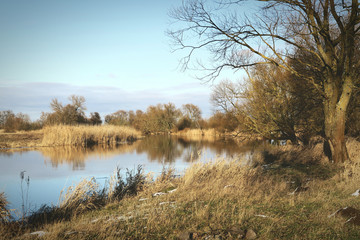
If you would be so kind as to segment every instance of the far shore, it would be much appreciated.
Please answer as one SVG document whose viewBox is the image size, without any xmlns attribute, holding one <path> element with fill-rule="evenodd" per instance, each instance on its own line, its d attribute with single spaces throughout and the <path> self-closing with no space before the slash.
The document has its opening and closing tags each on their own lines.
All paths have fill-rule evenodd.
<svg viewBox="0 0 360 240">
<path fill-rule="evenodd" d="M 1 129 L 0 130 L 0 151 L 12 149 L 23 148 L 32 148 L 48 146 L 56 146 L 60 144 L 44 144 L 43 140 L 44 138 L 44 129 L 37 130 L 31 131 L 20 131 L 8 133 Z M 259 140 L 263 139 L 260 136 L 243 133 L 231 132 L 225 133 L 221 133 L 213 129 L 207 129 L 203 130 L 197 129 L 186 129 L 182 131 L 171 132 L 170 134 L 176 136 L 184 137 L 198 140 L 199 139 L 215 140 L 215 139 L 223 137 L 229 137 L 237 139 L 243 141 L 255 140 Z M 144 138 L 144 135 L 137 135 L 136 139 Z"/>
<path fill-rule="evenodd" d="M 24 131 L 12 133 L 6 133 L 2 130 L 0 130 L 0 149 L 3 150 L 15 148 L 37 147 L 41 146 L 42 140 L 44 135 L 42 130 L 30 131 Z"/>
</svg>

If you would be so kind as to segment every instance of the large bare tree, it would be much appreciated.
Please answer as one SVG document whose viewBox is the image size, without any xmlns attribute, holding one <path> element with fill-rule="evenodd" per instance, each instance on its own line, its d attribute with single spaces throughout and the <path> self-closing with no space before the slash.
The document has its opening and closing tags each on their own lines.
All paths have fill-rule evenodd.
<svg viewBox="0 0 360 240">
<path fill-rule="evenodd" d="M 201 0 L 184 1 L 182 6 L 173 10 L 170 14 L 172 18 L 178 20 L 181 24 L 169 33 L 178 49 L 187 51 L 183 60 L 183 65 L 186 69 L 192 61 L 197 52 L 204 48 L 210 51 L 213 57 L 212 64 L 200 64 L 200 66 L 209 71 L 202 76 L 208 80 L 213 80 L 226 68 L 231 68 L 235 70 L 244 69 L 261 64 L 273 64 L 290 72 L 299 78 L 312 84 L 323 98 L 325 137 L 331 147 L 333 162 L 342 162 L 348 159 L 348 155 L 345 143 L 345 132 L 346 112 L 355 86 L 359 81 L 359 72 L 360 64 L 356 55 L 359 39 L 360 25 L 359 0 L 287 0 L 257 1 L 256 6 L 260 6 L 259 12 L 250 16 L 242 14 L 246 2 L 251 3 L 256 1 L 230 0 L 207 1 Z M 303 63 L 305 68 L 315 76 L 322 75 L 320 83 L 314 79 L 311 74 L 305 74 L 301 71 L 297 71 L 289 62 L 295 59 L 302 65 L 301 59 L 297 55 L 302 53 L 313 56 L 317 64 Z"/>
</svg>

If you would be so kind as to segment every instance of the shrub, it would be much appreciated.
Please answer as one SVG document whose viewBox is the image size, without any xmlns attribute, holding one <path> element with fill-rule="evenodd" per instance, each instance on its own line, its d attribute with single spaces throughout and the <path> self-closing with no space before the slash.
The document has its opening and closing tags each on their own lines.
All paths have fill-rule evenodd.
<svg viewBox="0 0 360 240">
<path fill-rule="evenodd" d="M 128 168 L 126 174 L 126 178 L 124 181 L 121 174 L 121 168 L 117 167 L 116 178 L 116 183 L 112 193 L 110 195 L 112 199 L 120 200 L 124 198 L 126 196 L 132 196 L 137 195 L 138 191 L 142 190 L 143 187 L 145 182 L 145 177 L 143 173 L 142 165 L 138 165 L 137 169 L 135 174 L 135 170 L 131 171 Z"/>
</svg>

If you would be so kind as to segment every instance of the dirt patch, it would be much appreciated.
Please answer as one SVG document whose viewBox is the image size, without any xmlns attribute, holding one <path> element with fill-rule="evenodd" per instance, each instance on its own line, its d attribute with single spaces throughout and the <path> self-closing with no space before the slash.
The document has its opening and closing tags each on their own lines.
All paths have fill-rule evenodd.
<svg viewBox="0 0 360 240">
<path fill-rule="evenodd" d="M 43 133 L 39 131 L 35 131 L 31 132 L 25 132 L 9 133 L 5 133 L 1 132 L 0 135 L 0 149 L 14 148 L 25 147 L 33 147 L 40 146 L 43 138 Z"/>
</svg>

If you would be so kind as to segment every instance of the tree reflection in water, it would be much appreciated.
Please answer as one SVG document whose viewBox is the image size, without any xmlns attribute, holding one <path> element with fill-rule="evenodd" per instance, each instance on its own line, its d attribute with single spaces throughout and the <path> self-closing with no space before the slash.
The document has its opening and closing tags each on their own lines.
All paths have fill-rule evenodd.
<svg viewBox="0 0 360 240">
<path fill-rule="evenodd" d="M 66 163 L 72 164 L 73 170 L 84 169 L 86 160 L 93 157 L 104 159 L 127 153 L 138 154 L 146 154 L 148 161 L 162 163 L 172 163 L 178 160 L 186 162 L 191 162 L 199 160 L 203 152 L 210 151 L 213 156 L 223 156 L 228 158 L 232 158 L 241 154 L 252 152 L 261 143 L 257 142 L 239 142 L 233 139 L 211 139 L 207 138 L 199 139 L 200 138 L 194 139 L 187 137 L 180 137 L 165 135 L 159 135 L 155 136 L 150 136 L 130 144 L 123 144 L 115 147 L 103 146 L 95 146 L 86 148 L 69 146 L 63 147 L 56 147 L 40 148 L 39 150 L 46 159 L 50 161 L 53 167 Z"/>
</svg>

